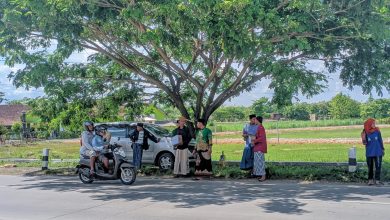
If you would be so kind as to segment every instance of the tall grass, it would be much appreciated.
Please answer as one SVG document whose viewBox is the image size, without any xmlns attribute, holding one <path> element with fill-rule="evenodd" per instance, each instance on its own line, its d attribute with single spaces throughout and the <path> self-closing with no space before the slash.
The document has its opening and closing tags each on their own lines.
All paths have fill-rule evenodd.
<svg viewBox="0 0 390 220">
<path fill-rule="evenodd" d="M 365 121 L 362 119 L 347 119 L 345 120 L 329 120 L 307 121 L 292 121 L 294 120 L 286 121 L 265 121 L 263 124 L 266 129 L 287 128 L 295 128 L 316 127 L 339 126 L 358 125 L 362 125 Z M 243 127 L 247 122 L 213 122 L 208 126 L 211 130 L 215 132 L 236 131 L 242 131 Z"/>
<path fill-rule="evenodd" d="M 360 134 L 363 128 L 339 128 L 341 129 L 323 130 L 279 130 L 279 137 L 282 138 L 298 139 L 296 138 L 305 139 L 313 139 L 320 138 L 324 139 L 331 138 L 360 138 Z M 225 139 L 243 139 L 240 132 L 236 134 L 223 133 L 219 134 L 214 133 L 214 140 Z M 385 142 L 390 140 L 390 128 L 386 127 L 381 129 L 382 136 Z M 277 138 L 278 136 L 276 131 L 271 132 L 268 130 L 266 130 L 267 138 Z"/>
<path fill-rule="evenodd" d="M 299 162 L 348 162 L 348 149 L 353 146 L 349 144 L 327 144 L 323 143 L 319 144 L 312 143 L 310 144 L 268 144 L 268 152 L 266 155 L 266 161 L 281 161 L 290 162 L 294 161 Z M 216 144 L 213 148 L 213 154 L 212 156 L 213 160 L 218 160 L 223 150 L 227 161 L 240 161 L 242 157 L 243 148 L 243 144 L 224 144 L 220 145 Z M 361 162 L 365 162 L 365 150 L 363 147 L 357 146 L 357 161 Z M 382 160 L 390 162 L 390 157 L 387 153 Z"/>
</svg>

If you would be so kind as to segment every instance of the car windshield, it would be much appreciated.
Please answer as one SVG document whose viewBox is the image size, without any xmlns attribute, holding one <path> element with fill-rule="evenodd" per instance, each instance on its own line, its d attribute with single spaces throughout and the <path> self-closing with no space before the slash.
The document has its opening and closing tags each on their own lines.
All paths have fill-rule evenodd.
<svg viewBox="0 0 390 220">
<path fill-rule="evenodd" d="M 171 133 L 166 129 L 162 127 L 156 125 L 150 124 L 145 125 L 145 127 L 150 131 L 159 136 L 166 137 L 172 136 L 171 135 Z"/>
</svg>

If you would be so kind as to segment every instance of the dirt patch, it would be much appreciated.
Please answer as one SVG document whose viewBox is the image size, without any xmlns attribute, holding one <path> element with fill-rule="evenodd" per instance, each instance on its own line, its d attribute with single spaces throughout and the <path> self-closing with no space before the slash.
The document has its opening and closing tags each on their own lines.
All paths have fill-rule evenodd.
<svg viewBox="0 0 390 220">
<path fill-rule="evenodd" d="M 27 175 L 29 173 L 40 171 L 40 168 L 32 167 L 4 167 L 0 168 L 0 175 Z"/>
<path fill-rule="evenodd" d="M 47 170 L 41 170 L 41 168 L 33 167 L 0 167 L 0 175 L 17 175 L 34 176 L 55 175 L 67 176 L 76 175 L 75 172 L 75 168 L 55 168 Z"/>
</svg>

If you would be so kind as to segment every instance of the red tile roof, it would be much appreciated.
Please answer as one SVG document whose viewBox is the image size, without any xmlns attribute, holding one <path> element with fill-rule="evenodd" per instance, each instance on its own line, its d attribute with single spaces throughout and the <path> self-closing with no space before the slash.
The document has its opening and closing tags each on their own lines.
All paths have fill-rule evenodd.
<svg viewBox="0 0 390 220">
<path fill-rule="evenodd" d="M 26 112 L 30 109 L 28 106 L 19 104 L 20 105 L 0 105 L 0 123 L 1 125 L 10 126 L 17 122 L 21 122 L 21 118 L 22 112 Z"/>
</svg>

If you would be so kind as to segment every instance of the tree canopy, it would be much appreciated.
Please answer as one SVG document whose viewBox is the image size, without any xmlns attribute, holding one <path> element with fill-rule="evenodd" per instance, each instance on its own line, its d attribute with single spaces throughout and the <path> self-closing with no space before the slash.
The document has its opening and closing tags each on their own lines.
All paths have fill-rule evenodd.
<svg viewBox="0 0 390 220">
<path fill-rule="evenodd" d="M 390 39 L 390 5 L 389 0 L 182 0 L 157 1 L 153 0 L 0 0 L 0 56 L 6 57 L 6 65 L 25 63 L 25 68 L 9 75 L 16 86 L 35 87 L 44 87 L 46 94 L 73 100 L 95 95 L 98 88 L 110 88 L 99 92 L 103 96 L 120 88 L 151 93 L 153 99 L 172 104 L 187 118 L 207 118 L 226 101 L 254 87 L 265 79 L 271 80 L 270 89 L 274 90 L 273 102 L 281 105 L 291 103 L 291 99 L 299 93 L 309 96 L 320 93 L 327 84 L 327 73 L 310 68 L 309 61 L 318 60 L 331 72 L 341 71 L 340 78 L 346 87 L 361 86 L 366 94 L 375 91 L 381 95 L 383 89 L 390 90 Z M 66 60 L 72 53 L 86 49 L 94 51 L 88 63 L 67 63 Z"/>
</svg>

